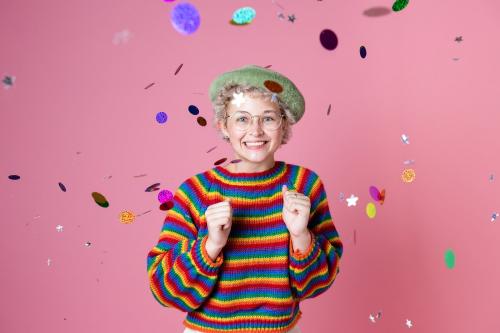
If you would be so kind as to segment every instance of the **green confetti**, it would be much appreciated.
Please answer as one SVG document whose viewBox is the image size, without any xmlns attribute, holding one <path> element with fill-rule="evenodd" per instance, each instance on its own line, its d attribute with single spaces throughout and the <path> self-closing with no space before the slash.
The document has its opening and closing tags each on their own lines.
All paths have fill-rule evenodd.
<svg viewBox="0 0 500 333">
<path fill-rule="evenodd" d="M 447 249 L 449 250 L 446 250 L 444 257 L 447 268 L 451 269 L 454 268 L 455 264 L 455 255 L 451 249 Z"/>
<path fill-rule="evenodd" d="M 392 10 L 396 12 L 399 11 L 403 10 L 408 4 L 409 2 L 409 0 L 396 0 L 393 5 L 392 8 Z"/>
</svg>

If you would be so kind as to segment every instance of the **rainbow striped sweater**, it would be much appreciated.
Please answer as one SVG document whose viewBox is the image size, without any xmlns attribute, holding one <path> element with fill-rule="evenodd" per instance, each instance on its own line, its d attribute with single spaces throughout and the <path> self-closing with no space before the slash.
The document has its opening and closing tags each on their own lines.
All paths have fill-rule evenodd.
<svg viewBox="0 0 500 333">
<path fill-rule="evenodd" d="M 165 218 L 157 245 L 147 254 L 147 267 L 151 291 L 155 299 L 163 306 L 176 308 L 187 313 L 184 326 L 203 332 L 286 332 L 295 326 L 301 315 L 299 304 L 301 300 L 317 296 L 329 288 L 337 276 L 343 247 L 331 217 L 324 187 L 318 175 L 304 167 L 277 161 L 272 168 L 265 171 L 249 173 L 235 173 L 218 166 L 185 180 L 176 191 L 173 200 L 174 205 Z M 282 217 L 283 203 L 282 184 L 309 196 L 311 203 L 310 220 L 307 226 L 313 238 L 310 247 L 303 253 L 293 250 L 291 239 Z M 210 258 L 205 248 L 208 233 L 205 215 L 206 208 L 228 197 L 231 198 L 233 213 L 232 227 L 227 243 L 215 261 Z"/>
</svg>

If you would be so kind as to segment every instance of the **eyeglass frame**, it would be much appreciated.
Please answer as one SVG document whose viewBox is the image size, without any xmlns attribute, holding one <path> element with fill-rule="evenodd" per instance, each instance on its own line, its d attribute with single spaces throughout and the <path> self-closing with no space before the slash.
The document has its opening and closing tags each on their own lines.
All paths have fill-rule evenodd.
<svg viewBox="0 0 500 333">
<path fill-rule="evenodd" d="M 253 121 L 254 116 L 255 117 L 259 118 L 259 126 L 261 126 L 261 128 L 264 128 L 261 122 L 263 116 L 264 118 L 265 114 L 261 115 L 253 115 L 249 112 L 245 111 L 237 111 L 235 112 L 231 115 L 227 115 L 227 110 L 226 112 L 226 116 L 225 114 L 224 119 L 226 122 L 226 126 L 227 124 L 227 119 L 238 113 L 238 112 L 243 113 L 247 113 L 250 115 L 251 119 L 247 129 L 243 130 L 237 128 L 237 129 L 242 131 L 246 131 L 250 128 Z M 274 131 L 278 130 L 283 123 L 283 118 L 286 118 L 286 114 L 280 111 L 279 115 L 280 123 L 276 129 L 271 130 L 269 131 Z M 275 111 L 274 111 L 270 111 L 272 112 L 279 113 Z"/>
</svg>

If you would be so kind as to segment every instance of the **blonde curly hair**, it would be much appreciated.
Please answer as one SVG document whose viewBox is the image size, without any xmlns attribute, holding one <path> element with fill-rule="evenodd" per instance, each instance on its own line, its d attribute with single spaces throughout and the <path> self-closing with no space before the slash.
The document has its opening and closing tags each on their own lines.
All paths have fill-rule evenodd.
<svg viewBox="0 0 500 333">
<path fill-rule="evenodd" d="M 273 101 L 273 95 L 275 95 L 274 100 L 278 105 L 280 110 L 285 116 L 282 124 L 284 133 L 281 144 L 286 144 L 291 137 L 291 126 L 296 123 L 296 119 L 287 106 L 279 97 L 279 96 L 265 89 L 249 85 L 232 84 L 228 84 L 219 91 L 213 103 L 212 103 L 214 110 L 214 120 L 213 124 L 215 128 L 219 133 L 224 141 L 229 141 L 229 138 L 225 137 L 219 127 L 219 122 L 224 122 L 224 125 L 227 125 L 226 113 L 226 109 L 229 103 L 233 98 L 233 93 L 244 93 L 245 95 L 249 95 L 253 97 L 258 96 L 265 100 Z"/>
</svg>

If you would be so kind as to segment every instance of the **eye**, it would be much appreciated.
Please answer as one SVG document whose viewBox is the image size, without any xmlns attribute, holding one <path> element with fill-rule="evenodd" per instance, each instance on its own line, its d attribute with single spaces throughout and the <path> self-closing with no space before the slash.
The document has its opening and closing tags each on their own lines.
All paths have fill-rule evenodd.
<svg viewBox="0 0 500 333">
<path fill-rule="evenodd" d="M 248 121 L 248 117 L 242 116 L 238 117 L 236 119 L 237 122 L 246 122 Z"/>
<path fill-rule="evenodd" d="M 268 117 L 264 117 L 264 121 L 267 122 L 274 122 L 275 120 L 275 118 L 271 116 L 266 116 Z"/>
</svg>

